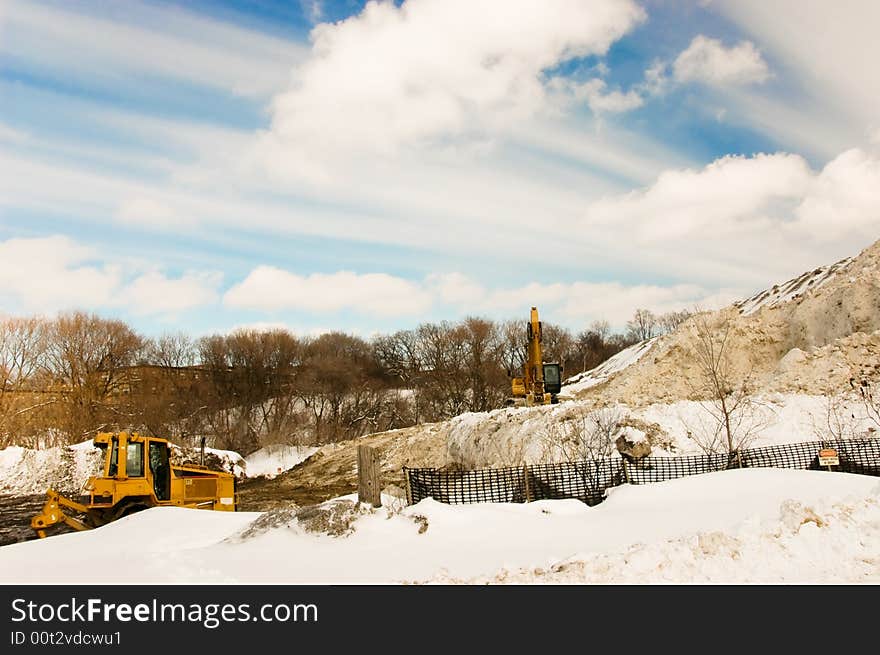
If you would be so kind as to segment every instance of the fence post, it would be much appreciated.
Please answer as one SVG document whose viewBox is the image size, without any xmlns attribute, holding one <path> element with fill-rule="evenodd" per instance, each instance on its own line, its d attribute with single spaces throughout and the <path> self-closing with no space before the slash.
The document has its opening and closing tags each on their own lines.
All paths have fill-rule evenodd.
<svg viewBox="0 0 880 655">
<path fill-rule="evenodd" d="M 623 471 L 625 480 L 627 484 L 630 484 L 631 482 L 627 465 L 627 461 L 625 457 L 621 457 Z"/>
<path fill-rule="evenodd" d="M 523 464 L 523 470 L 525 489 L 525 493 L 526 503 L 532 502 L 532 496 L 531 489 L 529 481 L 529 473 L 527 464 Z"/>
<path fill-rule="evenodd" d="M 378 454 L 374 448 L 364 445 L 358 445 L 358 502 L 371 504 L 375 507 L 381 507 L 380 468 Z"/>
<path fill-rule="evenodd" d="M 412 497 L 410 475 L 409 468 L 405 467 L 403 468 L 404 474 L 406 501 L 408 506 L 412 504 Z"/>
</svg>

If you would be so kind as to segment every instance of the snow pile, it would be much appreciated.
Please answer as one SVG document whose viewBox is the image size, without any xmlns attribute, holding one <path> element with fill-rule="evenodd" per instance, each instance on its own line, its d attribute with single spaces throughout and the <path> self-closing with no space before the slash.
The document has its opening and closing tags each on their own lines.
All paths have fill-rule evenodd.
<svg viewBox="0 0 880 655">
<path fill-rule="evenodd" d="M 641 433 L 649 441 L 654 456 L 672 456 L 702 453 L 700 439 L 712 430 L 712 418 L 702 402 L 690 400 L 635 406 L 620 403 L 601 406 L 583 400 L 530 408 L 510 408 L 489 412 L 464 414 L 443 424 L 441 432 L 446 435 L 449 460 L 466 468 L 476 468 L 580 459 L 591 455 L 569 443 L 573 435 L 582 434 L 600 436 L 606 425 L 613 453 L 613 442 L 617 437 L 629 435 L 632 442 L 638 441 Z M 754 396 L 748 415 L 744 414 L 742 428 L 755 427 L 756 435 L 748 446 L 757 447 L 834 438 L 876 437 L 880 428 L 866 414 L 860 399 L 852 396 L 834 396 L 770 393 Z"/>
<path fill-rule="evenodd" d="M 796 293 L 792 287 L 773 302 L 767 299 L 748 304 L 748 315 L 735 306 L 702 316 L 717 339 L 727 330 L 726 350 L 729 357 L 731 381 L 735 387 L 748 379 L 750 388 L 764 392 L 790 392 L 812 394 L 839 393 L 850 389 L 850 378 L 866 370 L 880 370 L 880 241 L 852 259 L 839 262 L 831 274 L 820 275 L 805 291 Z M 603 386 L 574 393 L 577 398 L 601 396 L 602 401 L 637 405 L 693 399 L 702 376 L 696 353 L 700 342 L 696 319 L 691 319 L 651 347 L 652 357 L 643 357 L 614 376 Z"/>
<path fill-rule="evenodd" d="M 100 450 L 93 447 L 91 440 L 70 446 L 60 446 L 44 449 L 31 449 L 14 446 L 0 450 L 0 493 L 22 495 L 43 493 L 50 487 L 62 493 L 71 494 L 78 494 L 89 477 L 99 474 L 102 463 Z"/>
<path fill-rule="evenodd" d="M 604 504 L 592 508 L 573 500 L 516 504 L 444 505 L 429 499 L 401 510 L 361 508 L 350 516 L 350 528 L 333 537 L 330 532 L 306 530 L 293 511 L 268 522 L 261 514 L 154 508 L 91 531 L 0 547 L 0 578 L 10 584 L 164 584 L 218 583 L 323 584 L 473 581 L 487 582 L 722 582 L 859 583 L 880 581 L 880 484 L 876 478 L 836 473 L 761 469 L 726 471 L 644 486 L 626 486 L 615 489 Z M 70 561 L 102 561 L 137 543 L 140 565 L 120 571 L 101 567 L 70 567 Z"/>
<path fill-rule="evenodd" d="M 847 266 L 853 259 L 847 258 L 831 265 L 818 268 L 813 271 L 807 272 L 780 285 L 775 285 L 771 288 L 760 292 L 745 300 L 734 303 L 743 315 L 750 315 L 765 307 L 774 307 L 798 298 L 807 292 L 820 288 L 835 276 L 839 270 Z"/>
<path fill-rule="evenodd" d="M 560 397 L 567 397 L 605 382 L 613 375 L 623 370 L 637 361 L 655 344 L 659 337 L 640 342 L 619 352 L 594 369 L 580 373 L 568 379 L 564 384 Z"/>
<path fill-rule="evenodd" d="M 89 478 L 102 474 L 102 451 L 94 446 L 91 439 L 71 446 L 60 446 L 43 449 L 31 449 L 13 446 L 0 450 L 0 494 L 21 495 L 40 494 L 51 488 L 64 494 L 79 494 Z M 206 463 L 209 467 L 229 472 L 238 477 L 245 476 L 245 461 L 238 452 L 206 448 Z M 185 449 L 172 445 L 172 462 L 176 464 L 198 463 L 200 456 L 199 449 Z"/>
<path fill-rule="evenodd" d="M 300 446 L 295 446 L 284 444 L 271 444 L 245 457 L 245 468 L 247 476 L 251 478 L 262 476 L 272 478 L 282 472 L 290 469 L 299 464 L 318 451 L 318 447 Z"/>
</svg>

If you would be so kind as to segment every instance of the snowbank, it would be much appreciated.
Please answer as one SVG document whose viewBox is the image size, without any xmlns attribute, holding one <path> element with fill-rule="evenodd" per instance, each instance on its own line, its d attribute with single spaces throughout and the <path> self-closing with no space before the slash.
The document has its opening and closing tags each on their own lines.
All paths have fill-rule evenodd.
<svg viewBox="0 0 880 655">
<path fill-rule="evenodd" d="M 5 494 L 23 495 L 44 493 L 50 486 L 63 493 L 78 493 L 89 477 L 98 474 L 101 464 L 101 453 L 90 440 L 70 446 L 60 446 L 44 449 L 30 449 L 14 446 L 0 450 L 0 493 Z"/>
<path fill-rule="evenodd" d="M 618 423 L 622 426 L 612 437 L 626 431 L 626 427 L 650 428 L 653 455 L 669 456 L 701 453 L 700 443 L 688 434 L 697 436 L 710 430 L 712 420 L 704 405 L 696 401 L 683 400 L 671 403 L 658 403 L 637 407 L 619 404 L 596 408 L 590 401 L 571 401 L 550 406 L 508 409 L 466 414 L 451 419 L 445 426 L 449 459 L 468 468 L 578 459 L 586 456 L 574 453 L 572 448 L 560 447 L 571 434 L 591 430 L 598 424 Z M 755 428 L 755 437 L 750 446 L 755 447 L 802 442 L 833 437 L 828 419 L 838 423 L 833 428 L 845 433 L 836 436 L 844 438 L 876 434 L 876 425 L 866 417 L 861 402 L 851 397 L 828 397 L 814 395 L 770 393 L 754 397 L 751 412 L 742 425 Z"/>
<path fill-rule="evenodd" d="M 306 531 L 292 518 L 249 533 L 246 527 L 266 515 L 163 508 L 151 509 L 95 530 L 0 547 L 0 578 L 10 584 L 129 584 L 254 583 L 285 584 L 393 583 L 410 581 L 721 582 L 880 582 L 880 481 L 870 477 L 827 472 L 758 469 L 727 471 L 645 486 L 616 488 L 604 504 L 591 508 L 576 501 L 543 501 L 530 504 L 491 504 L 450 506 L 427 500 L 398 512 L 383 509 L 356 513 L 349 536 L 335 537 Z M 98 566 L 70 566 L 70 562 L 101 562 L 137 544 L 140 565 L 120 571 Z"/>
</svg>

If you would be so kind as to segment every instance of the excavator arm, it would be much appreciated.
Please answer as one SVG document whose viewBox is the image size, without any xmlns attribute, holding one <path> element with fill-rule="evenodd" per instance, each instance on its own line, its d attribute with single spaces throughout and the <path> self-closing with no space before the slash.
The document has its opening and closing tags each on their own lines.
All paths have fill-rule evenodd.
<svg viewBox="0 0 880 655">
<path fill-rule="evenodd" d="M 84 522 L 65 513 L 64 509 L 71 510 L 73 514 L 88 514 L 88 507 L 62 496 L 50 488 L 47 492 L 47 500 L 43 507 L 42 512 L 31 519 L 31 526 L 40 538 L 46 537 L 45 529 L 62 522 L 77 530 L 86 530 L 91 528 Z"/>
</svg>

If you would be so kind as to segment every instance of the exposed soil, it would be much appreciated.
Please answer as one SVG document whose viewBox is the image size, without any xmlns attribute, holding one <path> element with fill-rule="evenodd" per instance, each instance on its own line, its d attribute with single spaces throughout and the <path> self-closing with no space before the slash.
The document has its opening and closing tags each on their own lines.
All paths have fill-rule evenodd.
<svg viewBox="0 0 880 655">
<path fill-rule="evenodd" d="M 447 462 L 446 439 L 436 437 L 440 424 L 429 424 L 369 436 L 358 439 L 325 446 L 298 466 L 272 479 L 249 480 L 239 484 L 240 510 L 245 511 L 263 511 L 288 505 L 292 502 L 300 506 L 311 505 L 357 491 L 357 445 L 368 445 L 379 450 L 383 488 L 389 485 L 404 486 L 403 467 L 444 466 Z"/>
<path fill-rule="evenodd" d="M 30 526 L 30 519 L 39 512 L 46 500 L 45 494 L 20 496 L 8 495 L 0 495 L 0 546 L 37 538 Z"/>
</svg>

